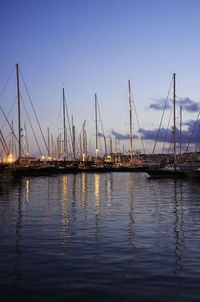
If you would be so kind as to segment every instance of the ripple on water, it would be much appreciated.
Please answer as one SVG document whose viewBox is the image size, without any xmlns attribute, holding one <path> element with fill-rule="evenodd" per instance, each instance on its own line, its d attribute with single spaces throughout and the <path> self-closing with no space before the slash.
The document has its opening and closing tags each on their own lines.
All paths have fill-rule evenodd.
<svg viewBox="0 0 200 302">
<path fill-rule="evenodd" d="M 5 301 L 41 300 L 50 301 L 80 301 L 87 300 L 96 301 L 109 300 L 121 301 L 131 299 L 135 301 L 197 301 L 200 294 L 199 283 L 200 279 L 199 275 L 200 259 L 199 253 L 200 245 L 200 203 L 199 198 L 200 188 L 198 182 L 186 180 L 150 180 L 145 173 L 121 173 L 91 174 L 83 173 L 72 175 L 60 175 L 53 177 L 35 177 L 25 178 L 17 182 L 12 182 L 7 185 L 1 184 L 0 191 L 0 240 L 1 244 L 0 253 L 0 288 Z"/>
</svg>

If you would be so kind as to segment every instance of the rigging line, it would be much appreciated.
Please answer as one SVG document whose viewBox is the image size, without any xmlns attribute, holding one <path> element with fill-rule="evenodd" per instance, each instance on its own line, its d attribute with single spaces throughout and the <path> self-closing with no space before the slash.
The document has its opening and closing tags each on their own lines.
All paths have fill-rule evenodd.
<svg viewBox="0 0 200 302">
<path fill-rule="evenodd" d="M 61 99 L 59 105 L 59 110 L 56 123 L 56 128 L 60 129 L 59 128 L 59 119 L 61 115 L 61 111 L 62 101 Z"/>
<path fill-rule="evenodd" d="M 197 141 L 195 148 L 195 153 L 196 153 L 198 148 L 200 135 L 200 132 L 198 132 Z"/>
<path fill-rule="evenodd" d="M 163 119 L 167 104 L 167 103 L 169 96 L 173 80 L 173 77 L 172 77 L 170 85 L 167 96 L 165 103 L 165 104 L 162 115 L 159 127 L 156 138 L 153 149 L 152 154 L 153 155 L 154 155 L 155 149 L 157 142 L 161 127 L 161 126 Z"/>
<path fill-rule="evenodd" d="M 71 153 L 72 158 L 73 156 L 73 141 L 72 132 L 72 128 L 70 124 L 68 109 L 66 99 L 65 92 L 65 90 L 63 95 L 64 97 L 64 106 L 66 113 L 67 117 L 67 121 L 69 130 L 70 138 L 68 141 L 69 149 Z M 67 126 L 66 128 L 66 133 L 67 131 Z"/>
<path fill-rule="evenodd" d="M 198 148 L 200 135 L 200 131 L 198 134 L 197 141 L 197 143 L 195 147 L 195 153 L 196 153 Z"/>
<path fill-rule="evenodd" d="M 105 147 L 105 153 L 107 156 L 107 146 L 106 139 L 105 135 L 102 121 L 101 116 L 101 114 L 98 101 L 97 99 L 97 105 L 100 119 L 102 130 L 104 139 Z"/>
<path fill-rule="evenodd" d="M 163 146 L 161 155 L 162 154 L 163 155 L 164 150 L 167 139 L 169 128 L 169 126 L 171 118 L 172 112 L 172 108 L 171 110 L 168 122 L 167 129 L 165 135 Z"/>
<path fill-rule="evenodd" d="M 66 100 L 65 93 L 64 94 L 64 102 L 67 116 L 69 131 L 70 132 L 71 144 L 73 145 L 72 131 L 69 118 L 68 109 Z"/>
<path fill-rule="evenodd" d="M 191 143 L 195 128 L 196 128 L 197 123 L 199 119 L 200 111 L 197 116 L 197 118 L 195 122 L 195 124 L 193 128 L 189 142 L 186 149 L 186 154 L 188 152 L 189 146 Z"/>
<path fill-rule="evenodd" d="M 139 130 L 140 137 L 142 144 L 142 146 L 144 154 L 146 153 L 144 145 L 144 141 L 141 135 L 140 127 L 139 122 L 138 116 L 135 103 L 134 101 L 132 101 L 132 102 L 134 106 L 135 113 L 138 126 Z M 133 94 L 131 89 L 132 99 L 133 100 Z"/>
<path fill-rule="evenodd" d="M 59 109 L 57 118 L 55 126 L 58 131 L 58 132 L 60 135 L 59 130 L 63 128 L 60 128 L 59 121 L 60 116 L 62 116 L 61 113 L 62 99 L 61 101 L 62 96 L 61 95 L 59 105 Z"/>
<path fill-rule="evenodd" d="M 164 147 L 166 143 L 168 133 L 170 120 L 171 120 L 172 111 L 172 107 L 171 110 L 168 122 L 167 129 L 164 140 L 164 142 L 161 155 L 163 155 L 164 149 Z M 180 111 L 176 119 L 179 120 L 180 116 Z M 170 147 L 171 149 L 171 146 Z"/>
<path fill-rule="evenodd" d="M 7 118 L 8 117 L 11 111 L 12 110 L 17 99 L 17 95 L 14 99 L 14 100 L 7 114 Z M 4 122 L 1 127 L 3 129 L 5 125 L 5 122 Z"/>
<path fill-rule="evenodd" d="M 80 144 L 81 138 L 79 134 L 76 140 L 77 151 L 76 149 L 77 152 L 75 153 L 80 154 L 81 153 L 80 146 Z"/>
<path fill-rule="evenodd" d="M 25 132 L 26 146 L 26 150 L 28 154 L 30 154 L 29 149 L 28 138 L 26 126 L 26 122 L 24 125 L 25 130 L 24 128 Z"/>
<path fill-rule="evenodd" d="M 46 150 L 47 148 L 48 156 L 50 156 L 50 154 L 45 138 L 40 124 L 38 118 L 34 107 L 32 101 L 28 90 L 24 79 L 20 68 L 19 67 L 21 77 L 22 77 L 23 82 L 28 96 L 33 110 L 34 114 L 40 130 L 43 140 L 45 144 Z"/>
<path fill-rule="evenodd" d="M 10 153 L 6 143 L 6 141 L 3 135 L 1 129 L 0 132 L 0 140 L 5 153 L 8 155 Z"/>
<path fill-rule="evenodd" d="M 0 104 L 0 109 L 2 112 L 11 130 L 14 136 L 18 143 L 19 145 L 19 141 L 11 125 L 10 126 L 10 122 L 9 122 L 7 117 L 1 105 Z M 22 150 L 23 156 L 25 154 L 23 148 Z"/>
<path fill-rule="evenodd" d="M 168 151 L 168 155 L 169 155 L 169 151 L 170 152 L 173 141 L 173 136 L 172 136 L 170 144 Z"/>
<path fill-rule="evenodd" d="M 23 100 L 22 95 L 21 97 L 22 103 L 28 119 L 29 123 L 30 123 L 31 129 L 33 133 L 37 146 L 41 156 L 42 156 L 42 154 L 38 141 L 33 128 L 31 121 L 26 108 L 25 105 L 25 104 Z"/>
<path fill-rule="evenodd" d="M 0 142 L 2 146 L 5 153 L 6 155 L 7 153 L 7 151 L 2 140 L 2 139 L 0 135 Z M 2 154 L 2 151 L 1 152 Z"/>
<path fill-rule="evenodd" d="M 68 145 L 69 149 L 68 147 L 68 153 L 71 158 L 72 158 L 72 150 L 71 143 L 70 145 L 68 138 L 67 141 Z M 67 132 L 66 134 L 66 139 L 67 137 Z"/>
<path fill-rule="evenodd" d="M 7 87 L 11 77 L 15 69 L 15 64 L 5 84 L 0 94 L 0 99 L 2 97 Z"/>
</svg>

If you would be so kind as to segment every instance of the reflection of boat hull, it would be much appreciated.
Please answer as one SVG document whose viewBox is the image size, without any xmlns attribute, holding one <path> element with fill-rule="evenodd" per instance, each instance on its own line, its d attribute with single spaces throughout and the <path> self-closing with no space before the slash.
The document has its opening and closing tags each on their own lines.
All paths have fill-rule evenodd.
<svg viewBox="0 0 200 302">
<path fill-rule="evenodd" d="M 109 172 L 112 171 L 108 168 L 101 167 L 97 168 L 99 167 L 93 167 L 95 168 L 89 167 L 91 168 L 79 168 L 79 172 L 85 172 L 94 173 L 98 172 L 100 173 Z"/>
<path fill-rule="evenodd" d="M 15 172 L 15 176 L 17 177 L 20 176 L 40 176 L 51 175 L 56 173 L 56 169 L 53 167 L 33 167 L 29 166 L 31 167 L 20 167 L 16 168 Z"/>
<path fill-rule="evenodd" d="M 200 178 L 200 170 L 196 170 L 188 169 L 184 171 L 186 172 L 184 173 L 188 176 L 186 177 L 196 178 Z"/>
<path fill-rule="evenodd" d="M 56 174 L 57 173 L 59 174 L 62 173 L 60 174 L 69 173 L 75 174 L 73 173 L 78 173 L 78 168 L 76 167 L 70 166 L 67 166 L 63 167 L 58 167 L 57 170 Z"/>
<path fill-rule="evenodd" d="M 141 166 L 135 167 L 122 166 L 118 167 L 112 167 L 111 170 L 113 172 L 145 172 L 149 169 L 146 167 L 139 167 Z"/>
<path fill-rule="evenodd" d="M 63 173 L 74 173 L 78 172 L 77 168 L 71 167 L 61 167 L 51 166 L 45 167 L 45 166 L 43 167 L 27 167 L 23 168 L 23 167 L 16 169 L 15 174 L 15 176 L 46 176 L 58 174 Z"/>
<path fill-rule="evenodd" d="M 93 173 L 97 172 L 101 173 L 105 172 L 109 172 L 111 171 L 111 167 L 110 166 L 98 165 L 79 165 L 78 170 L 80 172 L 87 172 L 91 173 L 89 172 Z"/>
<path fill-rule="evenodd" d="M 185 175 L 185 173 L 181 170 L 165 169 L 150 169 L 146 172 L 151 176 L 149 177 L 156 178 L 177 178 L 184 177 Z"/>
<path fill-rule="evenodd" d="M 14 175 L 13 174 L 8 172 L 9 173 L 5 172 L 2 172 L 0 175 L 0 182 L 4 182 L 12 180 L 14 177 Z"/>
<path fill-rule="evenodd" d="M 14 177 L 13 173 L 13 169 L 11 168 L 7 165 L 2 164 L 1 166 L 0 164 L 0 182 L 4 182 L 12 180 Z"/>
</svg>

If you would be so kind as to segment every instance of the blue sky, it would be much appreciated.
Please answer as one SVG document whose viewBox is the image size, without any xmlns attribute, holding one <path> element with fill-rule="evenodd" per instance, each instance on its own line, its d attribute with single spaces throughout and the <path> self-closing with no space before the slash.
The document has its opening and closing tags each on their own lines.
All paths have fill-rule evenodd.
<svg viewBox="0 0 200 302">
<path fill-rule="evenodd" d="M 200 68 L 199 56 L 200 52 L 199 30 L 200 26 L 200 1 L 192 0 L 139 0 L 112 0 L 102 1 L 94 0 L 36 1 L 18 1 L 0 0 L 0 35 L 1 39 L 0 56 L 0 94 L 15 64 L 19 63 L 40 121 L 45 133 L 47 125 L 55 136 L 61 129 L 62 116 L 60 112 L 61 92 L 64 83 L 70 115 L 73 114 L 75 124 L 78 132 L 81 128 L 84 120 L 87 120 L 87 130 L 93 140 L 95 131 L 94 124 L 94 93 L 97 92 L 104 128 L 108 136 L 112 130 L 123 135 L 128 133 L 128 82 L 130 78 L 141 129 L 152 130 L 158 127 L 161 116 L 161 111 L 149 109 L 150 105 L 161 99 L 166 98 L 172 75 L 175 71 L 177 75 L 177 98 L 188 98 L 195 102 L 200 102 L 199 80 Z M 8 90 L 3 95 L 0 100 L 2 106 L 7 113 L 16 95 L 16 85 L 15 74 L 13 74 L 8 86 Z M 185 122 L 196 118 L 198 112 L 189 112 L 185 110 L 183 116 Z M 152 148 L 152 141 L 146 141 L 149 152 Z M 22 87 L 23 98 L 28 102 L 25 92 Z M 15 119 L 14 110 L 9 117 Z M 134 130 L 138 126 L 134 121 Z M 22 118 L 27 121 L 26 115 Z"/>
</svg>

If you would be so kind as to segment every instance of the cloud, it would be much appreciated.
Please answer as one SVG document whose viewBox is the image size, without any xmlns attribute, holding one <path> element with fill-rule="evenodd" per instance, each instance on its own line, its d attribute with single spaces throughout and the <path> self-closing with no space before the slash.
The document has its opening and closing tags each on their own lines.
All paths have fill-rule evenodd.
<svg viewBox="0 0 200 302">
<path fill-rule="evenodd" d="M 197 124 L 195 120 L 189 120 L 183 124 L 184 129 L 182 131 L 181 136 L 182 146 L 186 148 L 189 142 L 194 145 L 198 145 L 200 146 L 200 119 Z M 163 143 L 165 142 L 169 144 L 173 142 L 173 127 L 171 127 L 171 128 L 167 130 L 166 128 L 161 128 L 157 139 L 158 142 Z M 150 130 L 146 130 L 142 128 L 141 127 L 140 132 L 141 136 L 144 141 L 155 142 L 158 132 L 158 128 L 157 128 Z M 112 135 L 117 138 L 115 139 L 122 140 L 129 140 L 130 138 L 129 134 L 124 135 L 113 130 L 111 131 Z M 176 134 L 177 148 L 180 141 L 180 129 L 176 128 Z M 133 139 L 139 139 L 139 136 L 135 135 L 134 135 Z M 196 123 L 196 127 L 194 128 L 195 124 Z M 166 149 L 167 151 L 167 146 Z"/>
<path fill-rule="evenodd" d="M 130 134 L 128 134 L 124 135 L 114 131 L 113 129 L 112 132 L 111 132 L 114 137 L 119 140 L 125 140 L 130 139 Z M 134 134 L 133 138 L 136 139 L 139 137 L 135 135 Z"/>
<path fill-rule="evenodd" d="M 178 98 L 176 102 L 177 105 L 182 106 L 183 110 L 185 111 L 192 112 L 196 112 L 200 111 L 200 103 L 196 101 L 189 99 L 191 98 L 185 97 L 187 98 Z M 166 100 L 164 99 L 158 99 L 153 102 L 155 103 L 151 103 L 149 106 L 149 109 L 153 109 L 159 111 L 164 109 L 165 104 Z M 167 104 L 166 107 L 166 109 L 170 109 L 173 101 L 174 100 L 170 99 Z"/>
<path fill-rule="evenodd" d="M 140 133 L 141 133 L 143 139 L 146 140 L 151 140 L 155 141 L 158 131 L 158 128 L 151 130 L 140 129 Z M 171 130 L 168 130 L 168 133 L 167 130 L 168 129 L 162 128 L 161 127 L 158 139 L 158 141 L 163 142 L 165 141 L 165 137 L 168 137 L 168 140 L 171 141 L 172 134 L 170 135 Z"/>
<path fill-rule="evenodd" d="M 194 130 L 195 120 L 191 120 L 183 124 L 186 126 L 186 130 L 182 130 L 181 137 L 182 143 L 187 145 L 190 141 L 190 139 L 192 144 L 196 144 L 200 143 L 200 121 L 197 122 L 195 129 Z M 173 136 L 173 127 L 167 131 L 167 129 L 163 128 L 160 129 L 159 135 L 157 139 L 158 142 L 165 142 L 171 143 Z M 158 128 L 151 130 L 140 129 L 140 132 L 142 136 L 143 140 L 150 140 L 155 141 L 156 138 L 158 133 Z M 176 138 L 177 144 L 180 140 L 180 129 L 176 128 Z M 191 137 L 192 135 L 192 139 L 191 141 Z"/>
<path fill-rule="evenodd" d="M 103 137 L 105 136 L 101 133 L 98 133 L 98 137 Z"/>
<path fill-rule="evenodd" d="M 160 100 L 155 100 L 154 103 L 150 104 L 149 107 L 151 109 L 158 110 L 162 110 L 164 109 L 166 100 L 164 99 L 158 99 Z M 166 109 L 170 109 L 172 107 L 168 104 L 170 103 L 167 103 L 166 108 Z"/>
<path fill-rule="evenodd" d="M 200 111 L 200 103 L 198 102 L 196 102 L 192 100 L 191 99 L 186 97 L 187 98 L 180 98 L 177 100 L 177 104 L 181 105 L 182 107 L 183 105 L 183 110 L 190 112 L 196 112 Z"/>
</svg>

